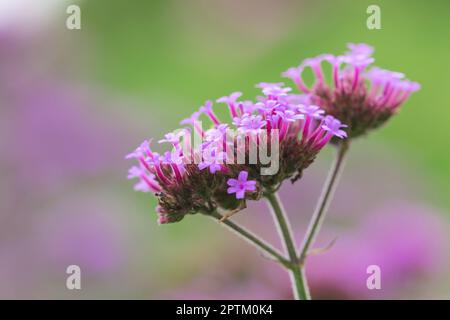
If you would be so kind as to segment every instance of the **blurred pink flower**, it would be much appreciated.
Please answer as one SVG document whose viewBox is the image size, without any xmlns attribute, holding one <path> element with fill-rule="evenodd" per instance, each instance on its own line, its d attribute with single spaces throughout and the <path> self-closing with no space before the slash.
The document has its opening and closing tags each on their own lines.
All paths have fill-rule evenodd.
<svg viewBox="0 0 450 320">
<path fill-rule="evenodd" d="M 55 292 L 59 295 L 65 290 L 64 283 L 65 268 L 71 264 L 80 265 L 93 284 L 99 277 L 118 270 L 124 260 L 124 252 L 120 244 L 124 229 L 119 228 L 117 212 L 121 212 L 118 205 L 112 205 L 110 200 L 115 198 L 110 172 L 124 170 L 121 157 L 125 151 L 117 141 L 127 141 L 132 139 L 132 131 L 110 113 L 106 118 L 98 105 L 107 103 L 92 88 L 82 87 L 75 82 L 61 79 L 49 69 L 37 48 L 30 39 L 1 31 L 0 36 L 0 123 L 0 147 L 3 151 L 0 160 L 1 181 L 0 188 L 0 282 L 5 284 L 0 290 L 0 297 L 16 298 L 45 297 Z M 96 189 L 92 197 L 78 197 L 80 190 Z M 102 180 L 102 185 L 93 185 Z M 39 69 L 35 66 L 39 60 Z"/>
<path fill-rule="evenodd" d="M 125 252 L 121 245 L 123 235 L 123 231 L 120 227 L 120 221 L 112 214 L 114 206 L 103 202 L 110 199 L 100 200 L 90 196 L 78 198 L 67 199 L 46 212 L 48 219 L 37 227 L 37 238 L 40 239 L 41 253 L 45 255 L 49 266 L 61 266 L 60 271 L 69 265 L 75 264 L 81 267 L 85 275 L 92 277 L 99 274 L 104 275 L 119 270 L 125 258 Z"/>
</svg>

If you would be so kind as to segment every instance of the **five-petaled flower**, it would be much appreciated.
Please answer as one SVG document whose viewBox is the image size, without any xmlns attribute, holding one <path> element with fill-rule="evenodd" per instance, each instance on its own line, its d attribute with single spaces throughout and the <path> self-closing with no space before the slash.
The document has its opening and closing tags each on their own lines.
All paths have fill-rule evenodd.
<svg viewBox="0 0 450 320">
<path fill-rule="evenodd" d="M 248 178 L 248 172 L 246 171 L 241 171 L 238 176 L 238 179 L 235 179 L 231 178 L 227 180 L 227 185 L 229 186 L 226 193 L 230 194 L 235 193 L 237 199 L 243 199 L 246 191 L 255 191 L 256 189 L 256 181 L 254 180 L 247 180 Z"/>
</svg>

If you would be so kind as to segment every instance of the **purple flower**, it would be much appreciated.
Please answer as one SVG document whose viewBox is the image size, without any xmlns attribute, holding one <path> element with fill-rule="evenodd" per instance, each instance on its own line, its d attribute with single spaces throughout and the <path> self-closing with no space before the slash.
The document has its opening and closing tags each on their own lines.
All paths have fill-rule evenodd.
<svg viewBox="0 0 450 320">
<path fill-rule="evenodd" d="M 158 143 L 163 143 L 167 142 L 172 144 L 176 149 L 179 149 L 180 147 L 180 137 L 186 134 L 185 130 L 178 132 L 177 133 L 173 132 L 168 133 L 164 136 L 165 138 L 158 141 Z"/>
<path fill-rule="evenodd" d="M 340 129 L 347 127 L 347 125 L 343 125 L 340 121 L 332 116 L 326 116 L 324 119 L 323 123 L 322 128 L 332 134 L 340 138 L 344 138 L 347 137 L 347 133 Z"/>
<path fill-rule="evenodd" d="M 239 118 L 239 117 L 234 118 L 233 123 L 241 130 L 245 132 L 258 132 L 266 125 L 266 121 L 264 121 L 261 115 L 251 115 L 245 114 L 245 115 Z"/>
<path fill-rule="evenodd" d="M 142 170 L 141 168 L 136 166 L 133 166 L 129 169 L 127 179 L 132 179 L 138 177 L 142 174 Z"/>
<path fill-rule="evenodd" d="M 166 151 L 161 157 L 160 155 L 159 161 L 162 163 L 167 164 L 171 164 L 172 162 L 172 153 L 170 151 Z"/>
<path fill-rule="evenodd" d="M 315 86 L 323 84 L 324 80 L 324 76 L 322 68 L 322 62 L 324 61 L 328 61 L 331 59 L 333 59 L 333 55 L 329 54 L 322 54 L 320 55 L 312 58 L 308 58 L 303 61 L 299 68 L 300 68 L 300 72 L 303 72 L 304 68 L 308 66 L 311 68 L 317 80 Z"/>
<path fill-rule="evenodd" d="M 266 101 L 261 101 L 256 103 L 255 105 L 255 109 L 259 111 L 259 113 L 266 114 L 264 115 L 271 114 L 277 109 L 278 103 L 276 100 L 264 100 Z"/>
<path fill-rule="evenodd" d="M 281 74 L 283 77 L 290 78 L 293 80 L 298 77 L 301 71 L 302 70 L 298 67 L 290 67 L 289 69 L 285 71 Z"/>
<path fill-rule="evenodd" d="M 210 129 L 205 132 L 204 140 L 207 142 L 219 142 L 223 141 L 223 139 L 229 126 L 229 125 L 224 123 L 219 125 L 215 128 Z"/>
<path fill-rule="evenodd" d="M 206 101 L 204 105 L 200 107 L 199 112 L 202 113 L 206 114 L 214 124 L 215 125 L 219 125 L 220 123 L 220 122 L 217 117 L 214 113 L 212 108 L 213 106 L 213 105 L 212 101 L 208 100 L 209 101 Z"/>
<path fill-rule="evenodd" d="M 231 178 L 227 180 L 227 183 L 229 187 L 227 190 L 228 195 L 229 194 L 236 193 L 236 199 L 243 199 L 246 191 L 255 191 L 256 189 L 256 181 L 252 180 L 247 180 L 248 176 L 248 172 L 246 171 L 241 171 L 238 176 L 238 179 L 235 179 Z"/>
<path fill-rule="evenodd" d="M 263 94 L 270 97 L 283 97 L 287 95 L 292 89 L 288 87 L 272 86 L 268 86 L 262 89 L 263 93 Z"/>
<path fill-rule="evenodd" d="M 320 119 L 322 118 L 325 111 L 320 108 L 319 106 L 313 105 L 299 105 L 298 108 L 299 112 L 300 112 L 312 118 L 316 119 Z"/>
<path fill-rule="evenodd" d="M 134 191 L 145 192 L 143 193 L 151 192 L 151 190 L 148 184 L 143 180 L 138 180 L 140 181 L 136 183 L 133 188 Z"/>
<path fill-rule="evenodd" d="M 284 77 L 289 78 L 295 83 L 299 90 L 300 90 L 305 93 L 309 93 L 310 89 L 307 87 L 302 78 L 301 75 L 303 71 L 304 67 L 291 67 L 286 71 L 282 73 L 283 78 Z"/>
<path fill-rule="evenodd" d="M 209 168 L 211 174 L 213 174 L 222 169 L 222 166 L 225 160 L 225 153 L 223 152 L 219 152 L 215 149 L 211 149 L 213 150 L 206 150 L 210 152 L 208 152 L 204 153 L 204 157 L 202 162 L 199 163 L 198 167 L 200 170 L 204 170 L 205 168 Z"/>
<path fill-rule="evenodd" d="M 266 82 L 262 82 L 258 84 L 257 83 L 256 87 L 261 89 L 265 89 L 275 87 L 283 87 L 284 85 L 284 83 L 283 82 L 271 83 Z"/>
<path fill-rule="evenodd" d="M 126 155 L 125 159 L 138 158 L 145 156 L 150 152 L 149 144 L 151 140 L 144 140 L 141 144 L 141 145 L 137 147 L 134 151 Z"/>
<path fill-rule="evenodd" d="M 225 103 L 229 104 L 234 103 L 236 102 L 238 98 L 242 96 L 242 92 L 233 92 L 228 96 L 224 96 L 217 99 L 216 102 L 221 103 Z"/>
<path fill-rule="evenodd" d="M 150 173 L 147 173 L 145 169 L 141 167 L 134 166 L 129 169 L 129 170 L 127 178 L 129 179 L 138 178 L 140 179 L 138 183 L 134 185 L 134 190 L 136 191 L 147 192 L 158 192 L 162 191 L 158 183 L 155 179 L 155 175 Z"/>
<path fill-rule="evenodd" d="M 346 55 L 342 57 L 342 61 L 345 63 L 354 67 L 360 68 L 364 68 L 371 64 L 375 61 L 372 57 L 360 54 L 356 55 L 357 54 L 349 54 L 351 55 Z"/>
<path fill-rule="evenodd" d="M 285 121 L 290 122 L 294 122 L 298 120 L 304 119 L 305 117 L 304 115 L 297 112 L 291 111 L 293 110 L 288 110 L 282 111 L 278 110 L 278 111 L 274 112 Z"/>
<path fill-rule="evenodd" d="M 220 164 L 215 161 L 208 162 L 206 161 L 202 161 L 198 166 L 200 170 L 202 170 L 206 168 L 209 168 L 211 174 L 217 173 L 216 172 L 221 170 L 222 167 L 221 164 Z"/>
<path fill-rule="evenodd" d="M 192 125 L 196 122 L 197 122 L 199 117 L 201 113 L 199 112 L 194 112 L 190 117 L 186 118 L 181 121 L 180 122 L 181 125 Z"/>
<path fill-rule="evenodd" d="M 374 50 L 375 49 L 371 46 L 363 43 L 356 44 L 352 43 L 350 43 L 346 46 L 349 48 L 350 52 L 347 53 L 347 54 L 363 56 L 369 57 L 373 54 Z"/>
<path fill-rule="evenodd" d="M 158 143 L 162 143 L 166 142 L 171 143 L 178 143 L 179 141 L 179 137 L 175 134 L 171 132 L 164 135 L 164 139 L 159 140 Z"/>
<path fill-rule="evenodd" d="M 296 105 L 303 105 L 308 106 L 312 104 L 311 102 L 311 98 L 309 94 L 290 94 L 290 95 L 286 97 L 285 101 L 289 104 Z"/>
<path fill-rule="evenodd" d="M 240 92 L 233 92 L 228 96 L 224 96 L 216 100 L 216 102 L 220 103 L 224 103 L 228 104 L 231 116 L 233 118 L 237 116 L 236 104 L 237 100 L 243 94 Z"/>
<path fill-rule="evenodd" d="M 201 136 L 205 135 L 198 119 L 201 114 L 200 112 L 195 112 L 189 117 L 184 119 L 179 123 L 182 125 L 192 125 L 195 131 Z"/>
<path fill-rule="evenodd" d="M 251 114 L 255 109 L 255 104 L 253 101 L 247 100 L 246 101 L 240 102 L 238 106 L 241 111 L 242 114 Z"/>
</svg>

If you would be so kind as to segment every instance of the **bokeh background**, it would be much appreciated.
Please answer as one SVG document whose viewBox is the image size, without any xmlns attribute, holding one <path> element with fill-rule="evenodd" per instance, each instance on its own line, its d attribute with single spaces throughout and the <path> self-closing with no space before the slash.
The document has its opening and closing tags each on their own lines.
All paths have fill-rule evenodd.
<svg viewBox="0 0 450 320">
<path fill-rule="evenodd" d="M 205 101 L 239 90 L 249 99 L 257 94 L 254 84 L 263 81 L 279 81 L 281 72 L 305 58 L 324 52 L 342 53 L 347 42 L 365 42 L 375 46 L 376 65 L 406 73 L 409 78 L 422 83 L 422 88 L 384 128 L 355 143 L 318 244 L 325 245 L 336 238 L 336 244 L 326 253 L 312 257 L 307 265 L 313 297 L 366 299 L 383 298 L 450 298 L 449 230 L 450 200 L 449 101 L 450 1 L 357 1 L 193 0 L 189 1 L 61 0 L 0 0 L 0 298 L 51 298 L 74 299 L 116 298 L 135 299 L 216 299 L 289 299 L 290 293 L 288 279 L 275 263 L 262 257 L 214 222 L 200 216 L 189 216 L 180 223 L 159 227 L 156 222 L 155 201 L 151 195 L 132 192 L 132 182 L 126 180 L 127 168 L 131 165 L 123 156 L 147 137 L 157 137 L 177 127 L 179 121 Z M 326 149 L 298 183 L 284 185 L 281 192 L 300 241 L 332 159 L 332 150 Z M 278 244 L 265 203 L 255 203 L 234 218 Z M 382 273 L 382 291 L 366 289 L 366 267 L 372 264 L 380 265 Z M 78 264 L 82 271 L 82 290 L 66 290 L 66 266 Z M 382 30 L 366 29 L 367 8 L 371 3 L 381 6 Z M 65 25 L 69 3 L 81 6 L 81 30 L 68 30 Z"/>
</svg>

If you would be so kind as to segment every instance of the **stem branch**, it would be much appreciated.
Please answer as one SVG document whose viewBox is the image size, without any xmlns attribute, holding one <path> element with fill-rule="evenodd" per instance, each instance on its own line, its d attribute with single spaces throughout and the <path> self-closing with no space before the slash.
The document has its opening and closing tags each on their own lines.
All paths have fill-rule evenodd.
<svg viewBox="0 0 450 320">
<path fill-rule="evenodd" d="M 271 206 L 273 217 L 277 227 L 279 235 L 283 242 L 284 247 L 288 254 L 291 263 L 290 270 L 291 281 L 295 299 L 306 300 L 310 298 L 305 276 L 303 270 L 301 270 L 297 255 L 297 251 L 295 247 L 295 243 L 293 240 L 291 228 L 288 220 L 277 193 L 276 192 L 265 194 Z"/>
<path fill-rule="evenodd" d="M 330 171 L 327 179 L 325 183 L 320 197 L 315 210 L 311 219 L 301 247 L 299 259 L 300 265 L 303 269 L 305 261 L 311 246 L 313 243 L 321 227 L 336 186 L 343 168 L 343 165 L 345 161 L 345 156 L 349 147 L 349 142 L 346 140 L 339 145 L 336 159 Z"/>
<path fill-rule="evenodd" d="M 213 213 L 208 213 L 208 215 L 217 220 L 222 224 L 226 226 L 238 235 L 247 241 L 258 249 L 264 253 L 266 253 L 271 257 L 272 257 L 283 265 L 287 268 L 291 268 L 291 264 L 281 253 L 259 237 L 243 227 L 233 222 L 228 219 L 224 220 L 222 215 L 216 211 L 211 212 Z"/>
</svg>

